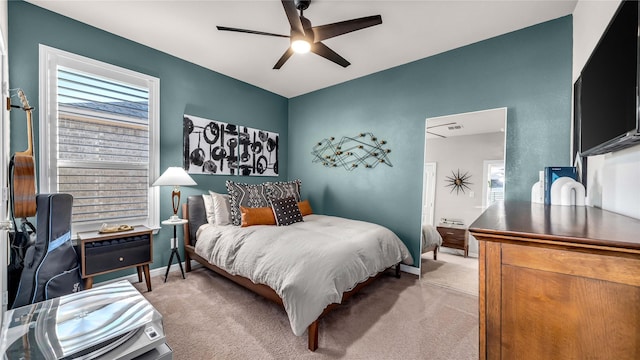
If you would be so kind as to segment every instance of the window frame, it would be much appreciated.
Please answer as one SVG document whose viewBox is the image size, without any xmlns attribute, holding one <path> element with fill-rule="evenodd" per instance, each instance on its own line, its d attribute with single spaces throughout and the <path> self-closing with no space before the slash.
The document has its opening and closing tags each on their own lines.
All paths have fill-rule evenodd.
<svg viewBox="0 0 640 360">
<path fill-rule="evenodd" d="M 149 158 L 148 215 L 146 219 L 135 218 L 135 225 L 144 225 L 155 230 L 160 228 L 159 218 L 160 214 L 160 189 L 151 185 L 160 174 L 160 79 L 124 68 L 44 45 L 39 44 L 39 97 L 40 101 L 39 122 L 39 173 L 38 177 L 40 193 L 51 193 L 57 190 L 57 169 L 56 148 L 57 142 L 51 140 L 57 138 L 57 68 L 60 66 L 147 88 L 149 92 Z M 100 224 L 72 224 L 72 233 L 97 229 Z"/>
</svg>

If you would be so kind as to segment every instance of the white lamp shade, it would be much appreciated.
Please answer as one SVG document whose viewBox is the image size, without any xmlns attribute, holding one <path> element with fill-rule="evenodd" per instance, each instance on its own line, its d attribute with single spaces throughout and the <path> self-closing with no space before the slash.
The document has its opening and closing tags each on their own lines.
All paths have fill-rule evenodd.
<svg viewBox="0 0 640 360">
<path fill-rule="evenodd" d="M 191 178 L 183 168 L 179 167 L 169 167 L 153 184 L 153 186 L 190 186 L 197 185 L 195 181 Z"/>
</svg>

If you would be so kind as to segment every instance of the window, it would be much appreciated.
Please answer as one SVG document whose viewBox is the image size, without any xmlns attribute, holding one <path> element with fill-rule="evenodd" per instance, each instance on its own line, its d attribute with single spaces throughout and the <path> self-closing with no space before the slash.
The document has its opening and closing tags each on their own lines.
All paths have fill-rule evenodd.
<svg viewBox="0 0 640 360">
<path fill-rule="evenodd" d="M 39 175 L 40 193 L 70 193 L 73 197 L 73 232 L 99 228 L 102 223 L 115 224 L 142 224 L 157 229 L 159 214 L 158 209 L 159 191 L 149 185 L 159 174 L 159 79 L 42 45 L 40 45 L 40 138 Z"/>
<path fill-rule="evenodd" d="M 505 167 L 503 160 L 488 160 L 484 162 L 484 172 L 483 176 L 486 185 L 483 189 L 483 208 L 486 208 L 495 202 L 504 200 Z"/>
</svg>

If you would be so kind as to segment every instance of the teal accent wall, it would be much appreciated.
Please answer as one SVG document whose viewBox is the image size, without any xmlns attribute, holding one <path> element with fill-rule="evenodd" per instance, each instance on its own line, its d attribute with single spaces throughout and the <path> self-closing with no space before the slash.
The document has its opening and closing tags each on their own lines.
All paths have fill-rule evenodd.
<svg viewBox="0 0 640 360">
<path fill-rule="evenodd" d="M 572 38 L 572 18 L 567 16 L 334 86 L 294 98 L 289 100 L 289 178 L 301 178 L 303 185 L 303 197 L 309 198 L 315 212 L 365 220 L 388 226 L 406 243 L 416 260 L 419 256 L 425 118 L 501 107 L 508 107 L 506 146 L 506 199 L 529 200 L 531 186 L 538 180 L 538 173 L 544 166 L 569 165 L 570 157 Z M 327 137 L 353 136 L 362 132 L 371 132 L 380 139 L 387 140 L 393 167 L 380 165 L 373 169 L 360 168 L 350 171 L 339 168 L 328 168 L 312 163 L 311 151 L 314 144 Z"/>
<path fill-rule="evenodd" d="M 212 71 L 194 64 L 22 1 L 9 1 L 9 64 L 10 88 L 23 88 L 31 105 L 35 107 L 34 118 L 35 153 L 38 154 L 38 120 L 40 105 L 38 101 L 38 45 L 42 44 L 160 78 L 160 114 L 161 118 L 160 137 L 160 172 L 164 171 L 168 166 L 182 166 L 182 118 L 185 113 L 192 115 L 280 133 L 279 177 L 254 177 L 198 175 L 192 176 L 199 186 L 181 188 L 183 202 L 188 194 L 200 194 L 210 189 L 219 192 L 227 192 L 224 183 L 227 179 L 252 183 L 267 181 L 283 181 L 287 179 L 288 130 L 287 125 L 288 100 L 278 95 Z M 26 125 L 24 113 L 20 111 L 11 111 L 11 152 L 24 150 L 26 146 Z M 173 231 L 171 227 L 162 227 L 154 241 L 154 259 L 153 268 L 166 266 L 169 259 L 169 241 Z M 161 219 L 166 219 L 171 215 L 170 188 L 164 186 L 161 190 Z M 124 275 L 116 272 L 112 277 Z"/>
</svg>

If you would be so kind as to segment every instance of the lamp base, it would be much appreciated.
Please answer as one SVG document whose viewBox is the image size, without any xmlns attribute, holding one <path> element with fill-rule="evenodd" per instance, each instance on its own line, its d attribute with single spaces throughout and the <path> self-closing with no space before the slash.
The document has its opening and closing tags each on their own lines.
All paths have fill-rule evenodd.
<svg viewBox="0 0 640 360">
<path fill-rule="evenodd" d="M 177 216 L 178 215 L 175 215 L 175 214 L 171 216 L 168 220 L 172 222 L 177 222 L 181 220 L 183 220 Z"/>
</svg>

